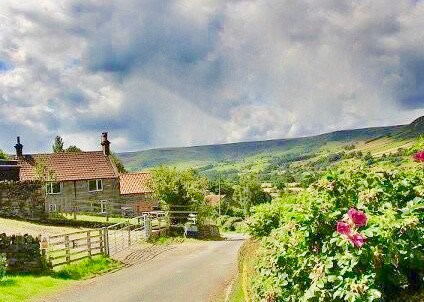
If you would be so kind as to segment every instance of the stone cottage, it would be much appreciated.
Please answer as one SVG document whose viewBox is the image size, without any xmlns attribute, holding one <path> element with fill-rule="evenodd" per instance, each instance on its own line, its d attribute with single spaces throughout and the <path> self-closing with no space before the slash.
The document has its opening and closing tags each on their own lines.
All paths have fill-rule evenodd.
<svg viewBox="0 0 424 302">
<path fill-rule="evenodd" d="M 139 214 L 157 209 L 159 204 L 158 204 L 157 200 L 154 199 L 152 190 L 150 188 L 149 184 L 151 180 L 151 173 L 145 173 L 141 172 L 139 173 L 133 173 L 121 174 L 119 178 L 120 182 L 120 192 L 123 199 L 127 205 L 131 205 L 128 209 L 129 211 L 133 211 L 134 213 Z"/>
<path fill-rule="evenodd" d="M 26 181 L 37 180 L 44 176 L 46 182 L 45 193 L 46 201 L 45 205 L 48 212 L 78 212 L 108 215 L 113 214 L 126 214 L 139 213 L 138 209 L 150 209 L 156 204 L 142 182 L 134 182 L 132 178 L 120 175 L 112 159 L 110 152 L 110 143 L 106 132 L 101 135 L 101 143 L 102 151 L 78 152 L 65 152 L 49 154 L 35 154 L 27 155 L 23 154 L 23 147 L 19 138 L 15 146 L 16 152 L 15 159 L 19 168 L 19 181 Z M 137 189 L 137 185 L 143 186 Z"/>
</svg>

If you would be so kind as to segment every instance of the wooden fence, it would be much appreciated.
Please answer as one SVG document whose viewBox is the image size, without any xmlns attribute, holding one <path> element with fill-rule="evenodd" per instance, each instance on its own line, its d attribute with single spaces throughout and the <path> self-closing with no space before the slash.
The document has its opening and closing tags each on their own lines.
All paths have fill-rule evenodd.
<svg viewBox="0 0 424 302">
<path fill-rule="evenodd" d="M 81 231 L 69 233 L 62 235 L 58 235 L 50 236 L 48 242 L 48 259 L 53 267 L 65 264 L 69 264 L 87 257 L 89 257 L 100 254 L 105 253 L 107 240 L 106 236 L 107 232 L 103 229 L 92 229 L 94 230 Z"/>
<path fill-rule="evenodd" d="M 85 258 L 100 254 L 113 255 L 127 248 L 140 240 L 149 238 L 152 233 L 159 233 L 170 226 L 177 219 L 187 220 L 187 214 L 196 212 L 186 211 L 170 211 L 168 212 L 158 211 L 143 213 L 143 216 L 136 217 L 107 227 L 58 235 L 50 236 L 46 245 L 48 259 L 53 267 L 71 263 Z"/>
</svg>

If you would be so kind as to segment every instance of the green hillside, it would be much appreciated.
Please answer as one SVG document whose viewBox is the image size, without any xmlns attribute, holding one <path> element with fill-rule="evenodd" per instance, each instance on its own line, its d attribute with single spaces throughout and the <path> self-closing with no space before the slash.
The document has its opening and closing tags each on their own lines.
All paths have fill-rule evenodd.
<svg viewBox="0 0 424 302">
<path fill-rule="evenodd" d="M 408 125 L 370 128 L 338 131 L 309 137 L 237 143 L 176 148 L 156 149 L 134 152 L 123 153 L 117 154 L 130 171 L 144 170 L 161 165 L 174 166 L 181 168 L 194 167 L 206 174 L 223 173 L 234 173 L 246 171 L 263 171 L 287 163 L 311 159 L 335 152 L 352 149 L 377 155 L 394 152 L 411 144 L 414 138 L 424 133 L 424 117 L 421 117 Z"/>
</svg>

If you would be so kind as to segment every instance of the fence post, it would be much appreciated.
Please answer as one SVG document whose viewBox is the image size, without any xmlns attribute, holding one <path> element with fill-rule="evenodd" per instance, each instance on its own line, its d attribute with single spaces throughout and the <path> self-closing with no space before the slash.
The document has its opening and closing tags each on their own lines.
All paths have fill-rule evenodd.
<svg viewBox="0 0 424 302">
<path fill-rule="evenodd" d="M 149 219 L 148 215 L 144 215 L 144 228 L 145 236 L 146 240 L 150 238 L 151 236 L 151 230 L 150 217 Z"/>
<path fill-rule="evenodd" d="M 48 268 L 51 264 L 51 262 L 48 254 L 49 242 L 45 236 L 41 241 L 40 243 L 41 249 L 42 258 L 45 263 L 46 267 L 42 268 L 44 269 Z M 41 234 L 40 237 L 41 239 Z"/>
<path fill-rule="evenodd" d="M 100 253 L 104 253 L 104 236 L 102 230 L 103 229 L 99 229 L 99 241 L 100 241 L 99 243 Z"/>
<path fill-rule="evenodd" d="M 66 252 L 65 250 L 66 256 L 66 260 L 67 264 L 70 264 L 71 261 L 70 256 L 70 248 L 69 239 L 69 235 L 65 235 L 65 246 Z"/>
<path fill-rule="evenodd" d="M 91 231 L 89 231 L 91 230 L 87 231 L 87 247 L 88 255 L 91 259 L 92 255 L 91 240 Z"/>
<path fill-rule="evenodd" d="M 131 246 L 131 226 L 129 222 L 128 229 L 128 246 Z"/>
<path fill-rule="evenodd" d="M 106 228 L 108 227 L 104 228 L 104 244 L 105 252 L 109 257 L 110 255 L 109 238 L 108 233 L 108 228 Z"/>
</svg>

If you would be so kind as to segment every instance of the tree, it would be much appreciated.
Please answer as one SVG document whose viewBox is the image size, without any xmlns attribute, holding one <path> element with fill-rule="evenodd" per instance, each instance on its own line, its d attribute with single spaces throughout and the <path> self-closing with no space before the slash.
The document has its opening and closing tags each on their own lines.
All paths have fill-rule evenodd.
<svg viewBox="0 0 424 302">
<path fill-rule="evenodd" d="M 47 165 L 44 159 L 42 158 L 41 158 L 36 160 L 35 165 L 35 172 L 37 180 L 41 182 L 43 184 L 50 181 L 55 181 L 56 177 L 54 171 L 48 169 Z"/>
<path fill-rule="evenodd" d="M 217 194 L 221 193 L 221 195 L 232 196 L 234 192 L 234 188 L 235 182 L 230 179 L 226 177 L 217 177 L 210 181 L 209 188 L 213 193 Z"/>
<path fill-rule="evenodd" d="M 53 146 L 52 147 L 54 153 L 59 153 L 64 152 L 64 144 L 63 140 L 60 136 L 56 136 L 54 142 Z"/>
<path fill-rule="evenodd" d="M 152 180 L 150 184 L 155 196 L 160 200 L 164 202 L 168 205 L 182 205 L 196 207 L 204 203 L 204 193 L 208 187 L 208 183 L 207 179 L 201 176 L 194 169 L 189 169 L 181 171 L 177 171 L 175 167 L 172 168 L 162 166 L 152 171 Z"/>
<path fill-rule="evenodd" d="M 119 173 L 124 174 L 128 172 L 125 167 L 121 160 L 117 157 L 115 153 L 111 153 L 111 159 L 113 163 L 114 163 L 117 168 Z"/>
<path fill-rule="evenodd" d="M 271 201 L 271 196 L 267 193 L 262 190 L 261 185 L 259 179 L 256 175 L 252 174 L 241 175 L 239 183 L 234 188 L 233 199 L 244 209 L 244 213 L 246 217 L 250 215 L 250 210 L 251 206 Z"/>
<path fill-rule="evenodd" d="M 71 145 L 64 151 L 70 153 L 74 152 L 75 153 L 82 152 L 82 150 L 76 146 L 75 145 Z"/>
<path fill-rule="evenodd" d="M 4 160 L 8 159 L 8 157 L 6 153 L 4 153 L 0 148 L 0 159 L 6 159 Z"/>
</svg>

